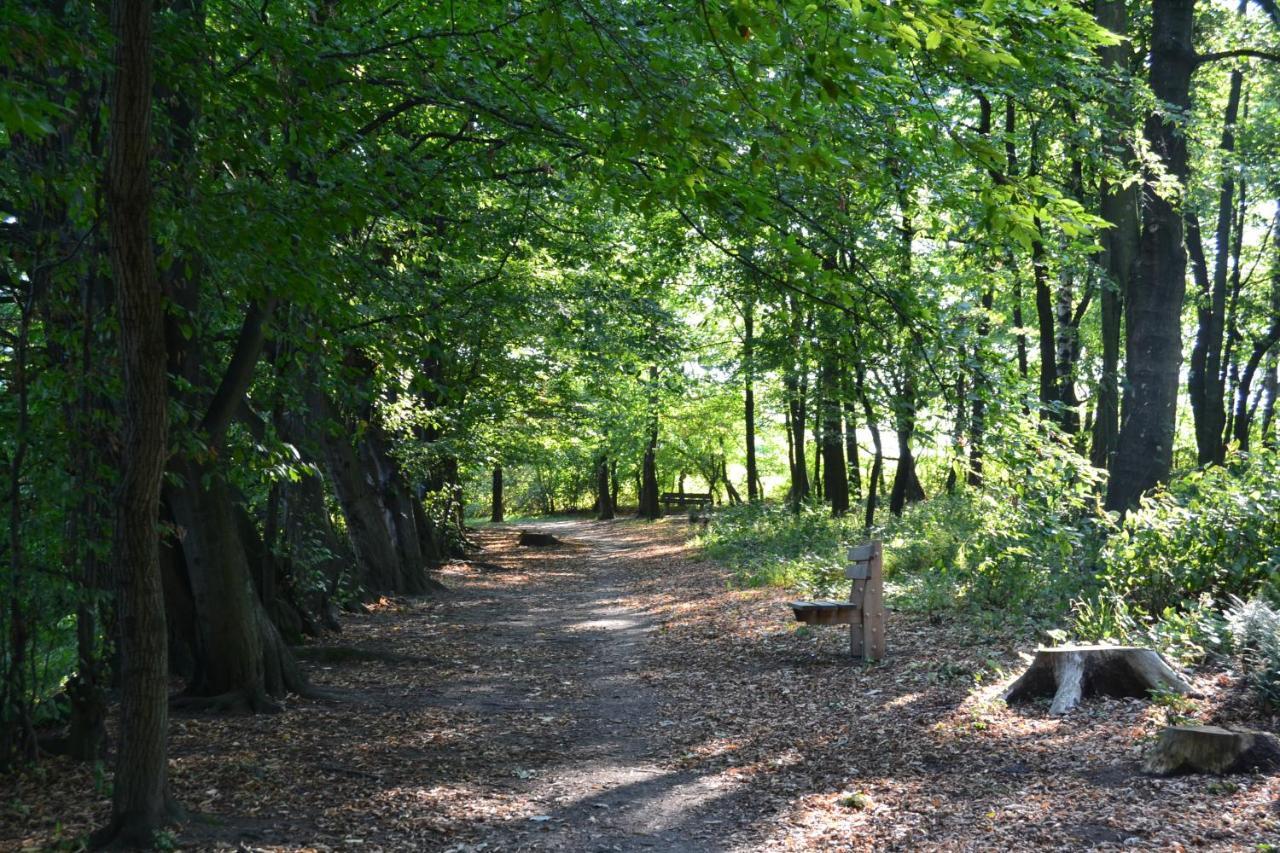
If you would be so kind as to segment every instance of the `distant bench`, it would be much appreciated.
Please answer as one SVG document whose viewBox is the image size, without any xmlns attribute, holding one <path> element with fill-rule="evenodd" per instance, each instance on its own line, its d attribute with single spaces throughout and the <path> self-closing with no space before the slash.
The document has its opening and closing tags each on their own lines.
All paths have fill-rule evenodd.
<svg viewBox="0 0 1280 853">
<path fill-rule="evenodd" d="M 702 508 L 712 503 L 712 496 L 708 493 L 663 493 L 659 499 L 668 510 L 674 506 L 680 508 L 691 507 Z"/>
</svg>

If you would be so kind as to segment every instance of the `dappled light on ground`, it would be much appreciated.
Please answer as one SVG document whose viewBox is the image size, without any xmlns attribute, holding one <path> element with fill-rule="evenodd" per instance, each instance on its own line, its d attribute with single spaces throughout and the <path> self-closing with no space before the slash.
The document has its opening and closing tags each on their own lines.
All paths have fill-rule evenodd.
<svg viewBox="0 0 1280 853">
<path fill-rule="evenodd" d="M 483 570 L 456 561 L 441 574 L 454 590 L 436 599 L 386 601 L 350 620 L 340 644 L 409 656 L 404 660 L 327 663 L 313 666 L 313 679 L 336 694 L 332 701 L 292 700 L 281 715 L 226 719 L 183 715 L 174 719 L 171 767 L 176 792 L 199 816 L 181 829 L 184 843 L 194 849 L 655 850 L 979 849 L 1076 848 L 1100 845 L 1176 850 L 1179 845 L 1246 849 L 1280 835 L 1280 782 L 1265 778 L 1155 780 L 1137 775 L 1138 756 L 1169 710 L 1137 699 L 1093 699 L 1064 719 L 1048 717 L 1042 704 L 1006 709 L 997 697 L 1020 665 L 1027 640 L 989 637 L 958 621 L 940 625 L 904 612 L 889 615 L 889 660 L 871 667 L 849 659 L 845 629 L 794 630 L 782 591 L 731 589 L 722 568 L 694 558 L 685 545 L 689 525 L 671 520 L 660 523 L 562 521 L 540 527 L 574 543 L 567 548 L 517 548 L 514 527 L 481 530 Z M 3 847 L 40 846 L 74 836 L 107 814 L 105 788 L 95 795 L 91 769 L 54 760 L 6 784 Z M 18 813 L 39 798 L 48 811 Z"/>
</svg>

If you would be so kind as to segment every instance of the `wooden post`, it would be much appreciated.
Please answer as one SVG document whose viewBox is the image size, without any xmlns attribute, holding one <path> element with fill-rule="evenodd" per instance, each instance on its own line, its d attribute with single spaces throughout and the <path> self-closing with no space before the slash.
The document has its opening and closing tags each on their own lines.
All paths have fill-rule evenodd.
<svg viewBox="0 0 1280 853">
<path fill-rule="evenodd" d="M 883 659 L 886 651 L 885 634 L 885 616 L 883 600 L 883 562 L 882 543 L 878 539 L 849 548 L 848 557 L 851 562 L 844 573 L 852 582 L 850 602 L 858 607 L 857 616 L 850 625 L 850 655 L 867 661 L 878 661 Z"/>
</svg>

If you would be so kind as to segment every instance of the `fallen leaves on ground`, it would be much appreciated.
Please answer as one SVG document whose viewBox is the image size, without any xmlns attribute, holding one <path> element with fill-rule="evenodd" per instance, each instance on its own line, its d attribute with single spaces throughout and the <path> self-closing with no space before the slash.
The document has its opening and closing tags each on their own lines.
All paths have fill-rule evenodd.
<svg viewBox="0 0 1280 853">
<path fill-rule="evenodd" d="M 483 566 L 452 561 L 440 573 L 453 592 L 436 599 L 385 601 L 347 619 L 344 633 L 323 642 L 392 653 L 386 662 L 364 659 L 311 666 L 312 680 L 337 696 L 324 702 L 291 698 L 282 714 L 251 717 L 174 716 L 170 750 L 173 790 L 194 816 L 176 830 L 179 844 L 188 849 L 367 850 L 632 849 L 643 842 L 659 849 L 813 850 L 818 849 L 1255 849 L 1280 842 L 1280 779 L 1262 776 L 1149 778 L 1138 774 L 1140 756 L 1172 711 L 1137 699 L 1091 699 L 1065 718 L 1049 718 L 1043 704 L 1007 709 L 997 700 L 1001 685 L 1023 668 L 1027 636 L 995 636 L 972 624 L 890 613 L 887 661 L 869 667 L 848 659 L 846 630 L 792 624 L 782 591 L 732 589 L 725 568 L 696 558 L 686 544 L 687 525 L 673 519 L 660 524 L 580 522 L 553 529 L 569 546 L 535 551 L 516 547 L 513 528 L 481 530 Z M 0 849 L 70 847 L 108 816 L 109 772 L 51 757 L 29 770 L 0 779 Z M 1249 719 L 1234 677 L 1211 672 L 1198 677 L 1194 716 L 1276 730 L 1276 719 Z"/>
</svg>

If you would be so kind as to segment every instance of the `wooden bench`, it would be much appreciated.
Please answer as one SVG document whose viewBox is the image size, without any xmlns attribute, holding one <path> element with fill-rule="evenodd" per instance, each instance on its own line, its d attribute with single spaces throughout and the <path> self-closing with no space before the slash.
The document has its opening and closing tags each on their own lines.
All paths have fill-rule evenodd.
<svg viewBox="0 0 1280 853">
<path fill-rule="evenodd" d="M 673 506 L 682 508 L 687 507 L 695 507 L 700 509 L 712 503 L 712 496 L 708 493 L 663 493 L 659 499 L 668 510 Z"/>
<path fill-rule="evenodd" d="M 825 600 L 791 602 L 790 606 L 797 621 L 812 625 L 850 625 L 850 655 L 868 661 L 882 660 L 885 654 L 885 614 L 883 601 L 882 554 L 882 543 L 877 540 L 851 547 L 848 551 L 849 564 L 844 575 L 853 582 L 848 602 Z"/>
</svg>

